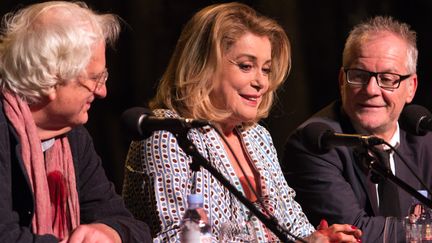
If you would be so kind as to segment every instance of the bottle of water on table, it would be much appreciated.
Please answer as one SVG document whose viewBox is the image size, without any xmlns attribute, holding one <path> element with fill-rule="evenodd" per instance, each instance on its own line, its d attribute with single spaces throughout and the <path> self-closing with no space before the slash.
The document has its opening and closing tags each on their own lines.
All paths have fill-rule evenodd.
<svg viewBox="0 0 432 243">
<path fill-rule="evenodd" d="M 432 242 L 432 209 L 431 209 L 416 199 L 413 199 L 413 202 L 409 209 L 408 216 L 405 221 L 405 227 L 407 239 L 407 242 Z M 428 198 L 428 194 L 426 190 L 418 190 L 419 193 Z"/>
<path fill-rule="evenodd" d="M 202 194 L 190 194 L 187 198 L 188 203 L 188 207 L 185 213 L 181 222 L 180 229 L 180 239 L 182 243 L 211 243 L 212 241 L 211 227 L 208 219 L 207 214 L 203 207 L 203 198 Z"/>
</svg>

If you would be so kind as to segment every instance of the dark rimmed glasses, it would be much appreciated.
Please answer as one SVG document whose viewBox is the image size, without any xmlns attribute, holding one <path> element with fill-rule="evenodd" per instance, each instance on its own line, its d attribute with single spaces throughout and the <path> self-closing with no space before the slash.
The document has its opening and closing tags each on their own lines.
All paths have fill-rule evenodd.
<svg viewBox="0 0 432 243">
<path fill-rule="evenodd" d="M 348 84 L 355 86 L 363 86 L 368 84 L 371 78 L 371 77 L 375 77 L 378 86 L 384 89 L 389 90 L 393 90 L 399 88 L 400 82 L 408 78 L 413 74 L 403 75 L 386 72 L 371 72 L 366 70 L 354 68 L 344 68 L 344 70 Z"/>
</svg>

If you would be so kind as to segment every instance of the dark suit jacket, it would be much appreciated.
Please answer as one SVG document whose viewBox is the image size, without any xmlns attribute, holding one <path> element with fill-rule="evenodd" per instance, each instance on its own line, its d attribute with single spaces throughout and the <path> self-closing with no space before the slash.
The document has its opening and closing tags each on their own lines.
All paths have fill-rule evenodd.
<svg viewBox="0 0 432 243">
<path fill-rule="evenodd" d="M 302 137 L 301 128 L 312 122 L 320 122 L 326 124 L 339 133 L 356 133 L 353 128 L 348 118 L 343 112 L 339 102 L 335 102 L 313 116 L 300 126 L 289 138 L 286 145 L 282 167 L 289 185 L 294 188 L 297 194 L 296 201 L 298 201 L 312 224 L 318 226 L 320 219 L 326 219 L 331 223 L 345 223 L 354 225 L 360 228 L 364 233 L 363 242 L 382 242 L 386 219 L 378 214 L 376 202 L 372 198 L 368 189 L 365 170 L 360 163 L 360 158 L 352 147 L 336 147 L 326 154 L 318 155 L 308 150 L 305 146 L 306 138 Z M 429 188 L 432 184 L 432 133 L 422 136 L 416 136 L 408 134 L 401 128 L 400 133 L 400 145 L 397 149 L 420 178 L 425 181 Z M 424 189 L 401 160 L 395 155 L 396 176 L 417 190 Z M 401 215 L 407 216 L 409 207 L 413 201 L 412 197 L 400 188 L 398 198 L 401 204 Z M 404 242 L 404 236 L 401 225 L 395 221 L 389 221 L 388 226 L 391 234 L 397 232 L 397 236 L 400 242 Z M 391 237 L 396 237 L 395 233 Z"/>
<path fill-rule="evenodd" d="M 86 129 L 81 126 L 72 130 L 68 135 L 74 162 L 79 200 L 80 204 L 81 224 L 96 223 L 103 223 L 115 229 L 120 235 L 123 242 L 151 242 L 149 230 L 146 224 L 135 220 L 125 207 L 122 198 L 115 193 L 113 185 L 108 180 L 102 167 L 100 158 L 95 152 L 91 138 Z M 34 211 L 34 200 L 32 192 L 20 153 L 21 147 L 14 129 L 4 115 L 2 103 L 0 101 L 0 242 L 59 242 L 53 235 L 34 235 L 31 230 L 31 222 Z"/>
</svg>

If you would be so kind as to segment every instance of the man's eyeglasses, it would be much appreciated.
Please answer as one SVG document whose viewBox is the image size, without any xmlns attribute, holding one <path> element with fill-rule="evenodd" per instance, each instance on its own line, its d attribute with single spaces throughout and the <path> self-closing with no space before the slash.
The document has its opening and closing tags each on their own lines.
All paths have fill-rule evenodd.
<svg viewBox="0 0 432 243">
<path fill-rule="evenodd" d="M 344 68 L 344 70 L 348 84 L 356 86 L 360 86 L 367 85 L 372 77 L 376 77 L 375 78 L 379 87 L 388 90 L 393 90 L 399 88 L 400 82 L 409 78 L 412 74 L 405 75 L 401 75 L 393 73 L 385 72 L 372 72 L 360 69 L 352 68 Z"/>
<path fill-rule="evenodd" d="M 90 80 L 94 82 L 94 87 L 91 88 L 86 85 L 85 85 L 80 82 L 82 85 L 88 89 L 93 92 L 100 90 L 103 85 L 105 85 L 109 75 L 108 70 L 105 68 L 103 72 L 100 73 L 93 76 L 87 77 L 83 77 L 83 79 Z"/>
</svg>

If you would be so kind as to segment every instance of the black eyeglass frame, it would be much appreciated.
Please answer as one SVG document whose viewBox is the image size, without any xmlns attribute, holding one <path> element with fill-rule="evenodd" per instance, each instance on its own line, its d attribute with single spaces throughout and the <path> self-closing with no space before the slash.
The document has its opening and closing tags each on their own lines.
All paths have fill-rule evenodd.
<svg viewBox="0 0 432 243">
<path fill-rule="evenodd" d="M 356 68 L 343 68 L 343 69 L 345 73 L 345 77 L 348 84 L 353 85 L 367 85 L 370 81 L 371 77 L 375 77 L 377 83 L 379 87 L 380 87 L 387 90 L 391 90 L 398 89 L 400 85 L 401 82 L 409 78 L 413 74 L 402 75 L 394 73 L 388 72 L 373 72 L 362 69 Z M 368 73 L 369 77 L 368 81 L 365 83 L 358 83 L 350 82 L 348 76 L 348 72 L 352 70 L 359 71 L 366 73 Z M 380 74 L 388 74 L 395 75 L 399 77 L 399 79 L 394 81 L 396 84 L 396 86 L 383 86 L 380 78 L 378 78 Z"/>
</svg>

